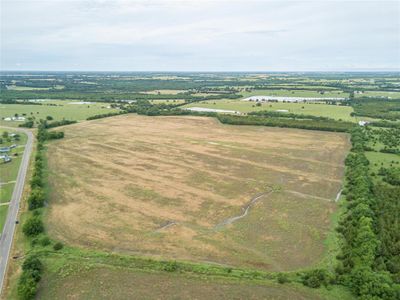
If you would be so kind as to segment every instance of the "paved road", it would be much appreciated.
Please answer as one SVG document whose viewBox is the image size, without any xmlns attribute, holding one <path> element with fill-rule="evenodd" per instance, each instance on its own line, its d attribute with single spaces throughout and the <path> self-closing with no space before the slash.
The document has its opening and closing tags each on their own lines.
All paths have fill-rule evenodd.
<svg viewBox="0 0 400 300">
<path fill-rule="evenodd" d="M 26 145 L 21 162 L 20 167 L 14 189 L 11 200 L 9 206 L 7 217 L 0 240 L 0 293 L 3 288 L 3 284 L 6 272 L 14 234 L 19 207 L 20 202 L 22 195 L 23 190 L 27 171 L 32 150 L 33 140 L 33 135 L 30 131 L 25 129 L 17 128 L 1 127 L 10 130 L 24 132 L 28 137 Z"/>
</svg>

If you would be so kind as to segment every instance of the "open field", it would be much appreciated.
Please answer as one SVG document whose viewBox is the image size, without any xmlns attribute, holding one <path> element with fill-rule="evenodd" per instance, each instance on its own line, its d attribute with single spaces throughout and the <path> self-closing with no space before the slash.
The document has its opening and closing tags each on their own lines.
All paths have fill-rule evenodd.
<svg viewBox="0 0 400 300">
<path fill-rule="evenodd" d="M 35 117 L 37 120 L 44 119 L 48 116 L 52 116 L 56 120 L 61 120 L 64 118 L 70 120 L 75 120 L 80 121 L 85 119 L 90 116 L 98 114 L 103 114 L 117 111 L 116 109 L 106 108 L 108 105 L 104 103 L 78 104 L 70 104 L 73 103 L 78 103 L 78 101 L 71 101 L 54 100 L 42 102 L 44 105 L 6 104 L 0 104 L 0 125 L 9 126 L 16 126 L 24 122 L 12 121 L 4 121 L 3 118 L 12 117 L 17 114 L 26 118 L 31 117 Z M 58 106 L 52 105 L 46 105 L 49 104 L 55 104 Z"/>
<path fill-rule="evenodd" d="M 260 106 L 256 106 L 254 102 L 235 100 L 208 100 L 206 101 L 193 103 L 183 106 L 186 107 L 200 107 L 218 109 L 233 110 L 245 113 L 254 111 L 267 110 L 273 111 L 280 110 L 287 110 L 291 113 L 328 117 L 336 119 L 341 119 L 345 121 L 351 121 L 355 122 L 357 118 L 349 116 L 352 111 L 353 113 L 353 108 L 349 106 L 340 106 L 317 103 L 313 104 L 303 103 L 264 103 Z"/>
<path fill-rule="evenodd" d="M 324 294 L 318 290 L 308 289 L 300 285 L 290 284 L 283 285 L 272 281 L 255 281 L 224 279 L 212 277 L 207 278 L 176 273 L 158 272 L 146 272 L 133 269 L 99 265 L 89 265 L 83 260 L 69 262 L 61 267 L 59 262 L 53 258 L 47 260 L 49 267 L 49 271 L 42 280 L 38 295 L 39 299 L 125 299 L 308 299 L 335 299 L 335 295 L 340 295 L 342 299 L 349 299 L 348 295 L 337 291 L 332 291 Z"/>
<path fill-rule="evenodd" d="M 260 89 L 255 89 L 250 92 L 243 91 L 239 93 L 245 98 L 252 96 L 257 96 L 261 95 L 268 96 L 275 96 L 298 97 L 304 97 L 327 98 L 334 98 L 336 97 L 341 98 L 345 98 L 349 96 L 349 94 L 338 90 L 325 91 L 322 94 L 316 91 L 308 90 L 290 90 L 280 89 L 272 90 L 268 89 L 264 90 Z"/>
<path fill-rule="evenodd" d="M 330 217 L 337 207 L 333 201 L 340 189 L 343 172 L 343 159 L 349 147 L 348 137 L 344 134 L 260 127 L 222 125 L 212 118 L 188 117 L 150 117 L 126 115 L 63 127 L 65 138 L 49 144 L 48 155 L 50 174 L 51 203 L 47 217 L 47 228 L 50 235 L 69 244 L 124 253 L 131 253 L 239 266 L 248 266 L 270 270 L 289 270 L 317 264 L 324 255 L 324 240 L 331 227 Z"/>
<path fill-rule="evenodd" d="M 400 97 L 400 92 L 379 91 L 367 91 L 360 94 L 355 94 L 355 97 L 386 97 L 394 99 L 399 99 Z"/>
<path fill-rule="evenodd" d="M 30 91 L 49 90 L 52 88 L 48 87 L 36 87 L 22 86 L 10 85 L 6 87 L 8 90 L 23 91 Z M 55 89 L 59 90 L 64 89 L 64 86 L 62 85 L 55 85 L 54 88 Z"/>
<path fill-rule="evenodd" d="M 166 94 L 173 95 L 177 95 L 177 94 L 186 92 L 186 90 L 169 90 L 159 89 L 161 90 L 156 90 L 143 92 L 141 92 L 145 94 L 158 95 L 168 95 Z"/>
<path fill-rule="evenodd" d="M 377 174 L 379 170 L 381 167 L 388 168 L 392 165 L 396 167 L 397 166 L 399 166 L 400 160 L 400 155 L 388 153 L 375 152 L 369 151 L 365 152 L 366 158 L 367 157 L 371 164 L 370 165 L 370 170 L 376 174 Z"/>
</svg>

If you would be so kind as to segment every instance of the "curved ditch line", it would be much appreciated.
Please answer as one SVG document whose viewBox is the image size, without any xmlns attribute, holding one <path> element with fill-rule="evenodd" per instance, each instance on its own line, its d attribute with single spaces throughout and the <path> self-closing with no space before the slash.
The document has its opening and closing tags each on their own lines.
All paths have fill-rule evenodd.
<svg viewBox="0 0 400 300">
<path fill-rule="evenodd" d="M 156 232 L 161 230 L 165 229 L 174 225 L 178 225 L 178 223 L 174 221 L 168 221 L 166 224 L 161 226 L 155 230 Z"/>
<path fill-rule="evenodd" d="M 217 230 L 224 226 L 231 224 L 236 221 L 247 216 L 248 213 L 251 207 L 262 198 L 262 197 L 267 196 L 272 193 L 273 193 L 274 190 L 271 190 L 271 191 L 259 194 L 258 194 L 251 199 L 242 209 L 243 209 L 243 212 L 239 215 L 225 219 L 225 220 L 214 226 L 214 230 Z"/>
</svg>

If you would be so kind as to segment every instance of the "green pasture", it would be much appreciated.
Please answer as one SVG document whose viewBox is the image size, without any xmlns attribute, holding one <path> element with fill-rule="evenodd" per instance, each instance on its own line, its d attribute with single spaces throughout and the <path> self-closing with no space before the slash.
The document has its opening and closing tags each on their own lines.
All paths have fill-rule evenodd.
<svg viewBox="0 0 400 300">
<path fill-rule="evenodd" d="M 79 101 L 57 100 L 50 101 L 41 102 L 43 105 L 15 104 L 4 104 L 0 103 L 0 125 L 7 126 L 17 126 L 24 121 L 5 121 L 4 118 L 16 116 L 14 115 L 17 114 L 26 118 L 31 117 L 35 117 L 36 120 L 44 119 L 48 116 L 52 116 L 56 120 L 61 120 L 64 118 L 70 120 L 75 120 L 79 121 L 86 120 L 87 117 L 99 114 L 104 114 L 117 111 L 116 109 L 108 108 L 109 104 L 103 103 L 77 104 L 71 104 L 74 103 L 79 103 Z"/>
<path fill-rule="evenodd" d="M 277 102 L 262 103 L 261 106 L 256 106 L 255 102 L 236 100 L 208 100 L 205 101 L 193 103 L 183 106 L 186 107 L 199 107 L 217 109 L 235 110 L 244 113 L 265 110 L 273 111 L 280 110 L 288 110 L 288 112 L 298 114 L 304 114 L 318 116 L 329 117 L 335 119 L 340 119 L 346 121 L 356 122 L 356 118 L 349 115 L 353 112 L 353 108 L 349 106 L 330 105 L 319 103 L 275 103 Z"/>
</svg>

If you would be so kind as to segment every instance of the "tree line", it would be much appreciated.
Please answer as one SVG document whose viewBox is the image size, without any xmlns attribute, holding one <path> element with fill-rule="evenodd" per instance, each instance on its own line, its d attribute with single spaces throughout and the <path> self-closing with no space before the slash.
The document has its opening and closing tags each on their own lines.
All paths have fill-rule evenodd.
<svg viewBox="0 0 400 300">
<path fill-rule="evenodd" d="M 47 246 L 51 244 L 50 238 L 43 234 L 45 229 L 42 220 L 42 213 L 41 208 L 44 207 L 46 201 L 45 182 L 45 160 L 44 156 L 45 146 L 45 141 L 51 139 L 56 139 L 64 137 L 64 132 L 48 132 L 44 122 L 38 126 L 36 152 L 34 160 L 34 167 L 32 177 L 30 181 L 30 185 L 31 191 L 27 200 L 30 215 L 23 224 L 22 231 L 31 241 L 31 246 L 38 244 L 43 246 Z M 38 284 L 42 276 L 43 266 L 39 258 L 34 254 L 28 254 L 22 265 L 22 273 L 18 281 L 17 290 L 19 298 L 23 300 L 34 299 L 38 288 Z M 62 248 L 62 244 L 56 242 L 53 246 L 54 250 L 58 250 Z"/>
<path fill-rule="evenodd" d="M 400 190 L 393 191 L 391 187 L 382 185 L 375 186 L 369 174 L 369 162 L 364 153 L 367 142 L 367 136 L 362 128 L 358 127 L 352 130 L 351 135 L 352 149 L 345 161 L 346 169 L 345 179 L 346 183 L 343 193 L 346 197 L 346 210 L 339 223 L 337 230 L 342 238 L 341 253 L 338 257 L 339 263 L 336 268 L 338 282 L 350 288 L 354 294 L 364 299 L 399 299 L 400 295 L 399 275 L 400 267 L 398 256 L 400 249 L 400 230 L 398 222 L 399 207 L 398 200 L 400 196 Z M 389 190 L 395 194 L 387 194 Z M 392 210 L 386 208 L 391 206 Z M 392 209 L 397 206 L 397 209 Z"/>
</svg>

